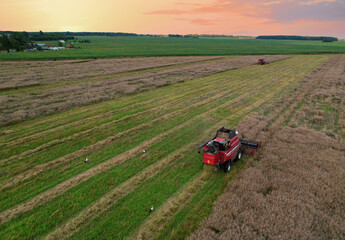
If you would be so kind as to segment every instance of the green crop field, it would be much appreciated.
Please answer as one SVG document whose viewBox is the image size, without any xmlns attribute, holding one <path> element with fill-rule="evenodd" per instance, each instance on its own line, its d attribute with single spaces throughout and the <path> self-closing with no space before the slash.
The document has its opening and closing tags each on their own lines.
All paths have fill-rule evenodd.
<svg viewBox="0 0 345 240">
<path fill-rule="evenodd" d="M 73 43 L 77 47 L 81 47 L 78 49 L 57 51 L 35 52 L 0 53 L 0 60 L 15 60 L 26 59 L 31 60 L 58 59 L 100 58 L 123 57 L 154 56 L 177 56 L 200 55 L 250 55 L 254 54 L 258 55 L 267 54 L 309 54 L 332 53 L 345 53 L 345 41 L 326 43 L 319 41 L 303 41 L 281 40 L 234 39 L 222 38 L 179 38 L 157 37 L 78 37 L 78 40 L 87 39 L 91 40 L 91 44 L 85 43 Z M 57 44 L 57 42 L 44 42 L 49 43 Z"/>
<path fill-rule="evenodd" d="M 262 114 L 273 123 L 285 116 L 291 106 L 298 109 L 302 107 L 286 101 L 306 82 L 306 77 L 330 59 L 332 55 L 296 55 L 265 65 L 252 65 L 195 78 L 102 102 L 23 122 L 0 128 L 0 235 L 2 239 L 124 239 L 182 239 L 190 235 L 210 213 L 214 202 L 229 184 L 245 169 L 255 164 L 252 157 L 247 156 L 235 164 L 230 173 L 211 174 L 203 170 L 201 156 L 197 154 L 196 147 L 214 135 L 215 131 L 222 126 L 235 127 L 247 116 L 254 114 Z M 126 56 L 235 54 L 262 54 L 324 52 L 344 52 L 344 42 L 329 43 L 298 41 L 243 40 L 233 39 L 192 39 L 116 37 L 90 37 L 92 44 L 81 44 L 82 49 L 54 52 L 1 54 L 0 59 L 21 59 L 80 58 Z M 10 90 L 8 94 L 38 94 L 34 91 L 45 91 L 35 87 Z M 145 73 L 153 71 L 159 76 L 160 68 L 145 69 Z M 284 118 L 281 124 L 287 124 L 290 118 Z M 153 213 L 149 214 L 150 206 L 154 207 Z M 86 156 L 90 161 L 84 163 Z M 66 81 L 64 85 L 73 84 Z M 183 67 L 177 64 L 175 68 Z"/>
</svg>

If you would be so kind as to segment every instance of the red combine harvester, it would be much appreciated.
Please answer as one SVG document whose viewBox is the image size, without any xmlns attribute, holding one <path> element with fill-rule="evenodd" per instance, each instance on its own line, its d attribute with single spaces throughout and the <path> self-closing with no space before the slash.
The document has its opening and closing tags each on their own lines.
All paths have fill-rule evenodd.
<svg viewBox="0 0 345 240">
<path fill-rule="evenodd" d="M 259 59 L 258 62 L 258 64 L 262 65 L 269 64 L 269 62 L 268 62 L 263 59 Z"/>
<path fill-rule="evenodd" d="M 241 159 L 242 154 L 248 154 L 254 156 L 261 146 L 261 144 L 253 141 L 249 141 L 243 140 L 238 138 L 238 133 L 235 129 L 231 130 L 221 127 L 217 132 L 216 136 L 206 142 L 198 147 L 198 154 L 203 147 L 203 164 L 215 166 L 216 170 L 223 168 L 225 172 L 230 171 L 232 163 L 233 162 Z"/>
</svg>

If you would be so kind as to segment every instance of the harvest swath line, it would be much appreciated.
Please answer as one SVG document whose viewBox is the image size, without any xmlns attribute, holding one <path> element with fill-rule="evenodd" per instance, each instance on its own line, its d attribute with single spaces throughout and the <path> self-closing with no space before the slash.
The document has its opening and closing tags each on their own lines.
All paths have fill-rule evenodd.
<svg viewBox="0 0 345 240">
<path fill-rule="evenodd" d="M 234 90 L 238 90 L 239 88 L 235 89 L 231 89 Z M 194 107 L 196 106 L 195 104 Z M 60 161 L 55 161 L 58 162 Z M 199 103 L 200 103 L 200 102 L 199 101 Z M 192 105 L 192 107 L 193 107 L 193 106 Z"/>
<path fill-rule="evenodd" d="M 114 165 L 110 165 L 109 167 L 105 167 L 102 165 L 97 165 L 100 173 L 103 170 L 107 169 L 112 166 Z M 140 148 L 141 149 L 145 148 L 153 143 L 150 142 L 147 145 L 141 146 L 140 145 L 138 149 L 134 149 L 133 152 L 138 152 Z M 245 97 L 250 95 L 252 93 L 250 92 L 245 93 L 247 94 L 242 95 L 240 99 L 237 100 L 237 103 L 238 102 Z M 229 104 L 230 103 L 226 103 L 224 104 L 211 110 L 211 112 L 213 112 L 222 107 L 225 105 Z M 38 196 L 37 195 L 38 199 L 43 199 L 47 200 L 47 198 L 46 197 Z M 247 108 L 242 109 L 242 111 L 241 112 L 241 108 L 239 108 L 238 114 L 244 111 Z M 91 175 L 86 172 L 85 175 L 89 176 L 87 177 L 89 178 L 94 175 Z M 257 102 L 257 104 L 261 104 L 264 100 L 262 97 L 261 101 Z M 162 137 L 162 136 L 158 136 L 157 139 L 163 138 Z M 27 203 L 24 205 L 28 206 L 32 205 Z M 257 90 L 254 85 L 252 88 L 256 90 Z M 279 85 L 279 81 L 274 84 Z M 220 94 L 224 97 L 223 93 Z M 131 155 L 130 153 L 127 154 Z M 36 198 L 32 199 L 35 200 Z M 80 181 L 77 182 L 80 183 Z M 58 184 L 57 188 L 59 186 Z M 48 192 L 50 192 L 49 189 Z M 107 163 L 106 161 L 105 163 Z M 92 170 L 91 168 L 90 170 Z M 73 187 L 72 185 L 71 187 Z M 127 158 L 128 160 L 128 157 Z"/>
<path fill-rule="evenodd" d="M 59 142 L 56 140 L 52 142 L 54 143 L 48 143 L 39 147 L 38 149 L 30 150 L 28 151 L 29 155 L 33 154 L 36 152 L 40 151 L 40 150 L 48 148 L 46 147 L 50 145 L 55 145 Z M 5 164 L 9 163 L 12 159 L 17 158 L 15 159 L 19 160 L 24 157 L 27 157 L 28 155 L 25 155 L 22 157 L 19 155 L 15 156 L 14 156 L 6 160 L 6 159 L 2 161 L 5 161 Z M 204 103 L 205 103 L 205 99 L 203 102 L 200 102 L 189 107 L 190 108 L 195 107 Z M 72 136 L 71 136 L 66 139 L 64 140 L 65 139 L 60 140 L 60 142 L 64 142 L 66 140 L 71 140 L 72 138 Z M 232 91 L 241 89 L 244 87 L 236 87 L 238 88 L 233 88 L 231 89 Z M 79 136 L 84 133 L 82 132 L 79 133 L 78 132 L 76 136 L 80 137 Z M 239 86 L 245 86 L 245 83 Z M 89 129 L 91 130 L 87 130 L 87 132 L 88 132 L 93 129 Z M 211 100 L 213 99 L 212 97 Z M 210 94 L 209 92 L 208 94 Z M 96 128 L 98 128 L 97 126 Z M 23 154 L 25 154 L 24 152 Z M 219 94 L 218 95 L 219 97 Z"/>
<path fill-rule="evenodd" d="M 63 238 L 69 236 L 76 231 L 78 226 L 85 224 L 85 221 L 89 221 L 93 217 L 100 214 L 107 209 L 117 201 L 117 194 L 115 199 L 111 199 L 111 194 L 104 196 L 110 198 L 101 198 L 96 204 L 91 207 L 87 209 L 72 220 L 65 224 L 60 228 L 55 231 L 49 235 L 47 239 L 56 238 Z M 237 116 L 247 112 L 259 106 L 266 101 L 272 97 L 273 97 L 276 92 L 273 93 L 268 95 L 259 101 L 252 105 L 241 110 L 240 111 L 241 107 L 239 107 L 239 111 L 235 111 Z M 104 206 L 104 202 L 109 204 L 110 206 L 104 208 L 100 211 L 98 204 Z M 205 136 L 209 136 L 213 132 L 214 132 L 217 127 L 213 127 Z M 226 121 L 221 121 L 215 124 L 217 126 L 226 123 Z M 198 141 L 194 142 L 194 149 L 198 145 Z M 185 149 L 190 151 L 191 147 L 189 146 Z M 117 186 L 113 191 L 119 191 Z M 185 147 L 180 151 L 184 152 Z M 275 84 L 281 86 L 279 82 Z M 264 97 L 266 95 L 263 93 Z M 133 188 L 131 191 L 135 190 Z"/>
<path fill-rule="evenodd" d="M 210 87 L 211 83 L 205 83 L 200 85 L 200 88 L 190 90 L 182 95 L 179 95 L 178 98 L 175 97 L 176 93 L 173 93 L 173 96 L 167 95 L 157 99 L 153 100 L 149 100 L 147 103 L 143 103 L 129 106 L 125 108 L 119 109 L 105 113 L 97 114 L 94 116 L 73 122 L 73 123 L 63 125 L 59 127 L 51 129 L 22 138 L 15 141 L 11 141 L 7 143 L 1 144 L 0 146 L 12 145 L 25 142 L 32 139 L 40 137 L 44 134 L 51 133 L 62 129 L 68 127 L 73 126 L 77 126 L 85 122 L 88 122 L 93 119 L 103 118 L 107 116 L 111 116 L 114 113 L 121 112 L 127 109 L 131 109 L 143 105 L 149 105 L 150 108 L 145 111 L 146 112 L 141 112 L 126 116 L 121 119 L 114 120 L 114 122 L 127 119 L 134 116 L 138 116 L 140 114 L 144 114 L 148 111 L 162 108 L 164 106 L 172 105 L 181 101 L 190 96 L 193 96 L 193 94 L 198 93 L 202 90 Z M 155 100 L 156 104 L 151 104 Z M 157 108 L 156 105 L 160 105 Z M 89 129 L 89 131 L 91 130 L 93 129 Z M 181 92 L 178 93 L 181 94 Z"/>
<path fill-rule="evenodd" d="M 118 164 L 139 153 L 141 149 L 144 149 L 148 147 L 159 140 L 169 135 L 173 132 L 184 127 L 194 120 L 194 118 L 199 117 L 199 118 L 208 114 L 214 112 L 218 109 L 228 105 L 233 102 L 227 102 L 221 105 L 193 118 L 186 122 L 152 139 L 147 141 L 136 147 L 130 150 L 103 163 L 101 163 L 90 169 L 74 177 L 66 182 L 59 184 L 52 189 L 34 198 L 28 202 L 19 205 L 13 209 L 1 213 L 0 223 L 4 223 L 4 219 L 8 219 L 6 221 L 14 217 L 18 213 L 15 209 L 19 209 L 23 210 L 24 205 L 27 211 L 39 204 L 37 203 L 43 200 L 45 202 L 59 195 L 83 181 L 85 181 L 95 175 Z M 47 165 L 51 168 L 64 161 L 67 159 L 62 158 L 61 160 L 57 159 L 52 163 L 42 166 L 43 165 L 38 166 L 46 169 Z M 35 169 L 37 171 L 34 173 L 25 173 L 20 181 L 35 175 L 42 171 L 42 169 L 39 170 Z M 11 179 L 11 181 L 3 185 L 5 187 L 11 186 L 13 184 L 17 183 L 16 179 Z M 241 95 L 237 102 L 246 97 L 251 95 L 251 92 L 247 92 L 246 94 Z M 120 135 L 126 135 L 128 132 L 122 132 L 117 136 L 110 137 L 116 139 L 120 137 Z M 220 93 L 212 99 L 217 99 L 220 97 L 224 97 L 224 93 Z M 161 119 L 156 119 L 151 122 L 151 126 L 152 125 L 161 120 Z M 234 90 L 232 89 L 225 92 L 225 93 L 230 93 Z M 195 106 L 191 105 L 188 109 L 194 108 Z M 253 86 L 252 89 L 257 90 L 256 86 Z M 205 102 L 210 102 L 210 99 L 206 99 Z M 161 118 L 163 119 L 167 119 L 166 116 Z M 196 104 L 205 104 L 200 102 Z M 241 110 L 237 113 L 241 113 L 243 109 Z M 280 84 L 277 81 L 276 85 Z M 263 101 L 262 99 L 259 104 Z M 61 189 L 64 187 L 66 189 Z M 54 195 L 54 190 L 56 189 Z M 142 127 L 142 125 L 138 127 Z"/>
<path fill-rule="evenodd" d="M 27 124 L 30 124 L 31 128 L 34 126 L 34 122 L 30 121 L 31 122 L 27 122 Z M 234 69 L 242 67 L 245 67 L 243 66 L 235 66 L 231 68 Z M 44 119 L 42 123 L 42 121 L 38 123 L 40 123 L 40 128 L 42 128 L 42 126 L 41 126 L 45 121 Z M 233 57 L 227 57 L 227 59 L 233 59 Z M 276 59 L 278 60 L 274 60 L 277 61 L 282 60 L 280 59 Z M 221 61 L 225 59 L 223 59 L 218 60 Z M 35 131 L 38 128 L 34 128 Z M 8 139 L 8 136 L 5 137 Z M 239 58 L 240 60 L 243 58 Z M 95 112 L 95 108 L 94 111 L 92 112 Z M 82 108 L 85 109 L 85 108 L 86 107 Z M 84 118 L 86 117 L 84 116 L 83 116 Z M 24 124 L 23 124 L 24 126 L 26 125 Z M 49 119 L 51 118 L 46 118 Z M 21 137 L 23 136 L 22 134 Z M 32 94 L 31 92 L 30 94 Z M 97 106 L 99 106 L 98 104 Z M 37 125 L 37 122 L 36 123 Z"/>
<path fill-rule="evenodd" d="M 95 82 L 108 79 L 117 78 L 136 75 L 142 73 L 160 71 L 169 69 L 173 69 L 182 67 L 192 65 L 203 63 L 209 63 L 220 60 L 225 59 L 239 58 L 239 56 L 220 56 L 213 59 L 208 59 L 189 62 L 183 63 L 179 63 L 155 67 L 143 68 L 132 70 L 124 70 L 123 72 L 113 73 L 90 77 L 83 77 L 79 79 L 73 80 L 68 80 L 50 84 L 40 84 L 25 86 L 20 86 L 15 88 L 0 90 L 0 95 L 5 94 L 21 94 L 29 91 L 29 92 L 46 90 L 68 85 L 83 83 L 88 83 Z"/>
<path fill-rule="evenodd" d="M 189 191 L 184 189 L 184 192 L 180 192 L 179 194 L 174 196 L 166 201 L 166 204 L 159 209 L 157 211 L 152 217 L 147 219 L 135 232 L 131 237 L 135 239 L 152 239 L 157 239 L 162 232 L 162 228 L 165 227 L 172 217 L 171 214 L 175 215 L 182 209 L 178 206 L 186 205 L 192 198 L 185 193 Z M 277 108 L 275 112 L 271 113 L 267 120 L 265 125 L 258 128 L 254 137 L 254 138 L 258 136 L 266 127 L 269 132 L 271 137 L 274 134 L 286 119 L 293 113 L 294 109 L 298 106 L 298 102 L 302 101 L 307 93 L 310 92 L 311 88 L 320 81 L 313 78 L 302 86 L 301 90 L 292 95 L 283 105 Z M 269 144 L 267 139 L 272 139 L 268 136 L 264 136 L 266 144 L 264 145 Z M 187 202 L 183 197 L 185 197 L 188 196 Z M 191 185 L 195 184 L 197 183 L 192 182 Z M 295 99 L 298 99 L 296 104 Z M 198 207 L 202 207 L 202 204 L 201 205 Z M 202 203 L 202 201 L 197 202 Z M 165 234 L 165 238 L 167 237 Z"/>
<path fill-rule="evenodd" d="M 43 124 L 43 123 L 47 121 L 58 120 L 59 118 L 59 113 L 57 117 L 58 118 L 44 118 L 46 119 L 38 122 L 36 120 L 36 124 L 31 121 L 29 122 L 31 129 L 34 126 L 38 126 Z M 97 108 L 98 104 L 95 106 L 89 106 L 83 107 L 83 110 L 78 110 L 78 112 L 87 111 L 89 111 L 91 109 L 96 110 L 93 108 Z M 107 102 L 103 104 L 106 105 L 112 105 L 115 103 L 111 102 Z M 129 98 L 136 99 L 137 97 L 137 95 L 133 96 L 126 97 Z M 76 113 L 73 111 L 68 111 L 71 113 L 68 115 L 73 115 Z M 145 70 L 147 71 L 153 71 L 153 72 L 155 71 L 154 67 L 153 70 L 151 67 L 151 70 L 149 69 Z M 29 123 L 27 122 L 23 124 L 24 126 Z M 214 60 L 218 60 L 221 58 L 217 58 Z M 229 58 L 236 58 L 234 57 L 226 57 Z M 66 116 L 66 114 L 62 114 L 65 116 Z M 94 111 L 91 113 L 95 113 Z M 34 129 L 36 129 L 35 127 Z"/>
<path fill-rule="evenodd" d="M 141 183 L 151 178 L 165 168 L 174 160 L 178 158 L 183 158 L 187 152 L 189 152 L 191 148 L 195 148 L 195 142 L 187 145 L 180 149 L 178 149 L 165 158 L 142 171 L 132 178 L 120 185 L 115 188 L 102 197 L 95 203 L 91 206 L 63 225 L 47 236 L 46 239 L 63 239 L 67 238 L 77 231 L 79 226 L 83 225 L 89 220 L 94 218 L 98 216 L 103 212 L 110 208 L 117 200 L 134 191 L 137 186 Z M 211 135 L 211 130 L 206 133 Z"/>
<path fill-rule="evenodd" d="M 238 106 L 237 106 L 231 110 L 233 111 L 242 110 L 244 111 L 242 113 L 240 111 L 238 114 L 239 116 L 243 113 L 247 113 L 245 111 L 251 111 L 253 107 L 254 108 L 255 108 L 259 106 L 266 101 L 267 101 L 274 95 L 270 96 L 269 95 L 271 94 L 268 94 L 267 97 L 267 99 L 262 98 L 253 105 L 250 104 L 254 101 L 255 101 L 255 98 L 249 98 L 249 103 L 248 100 L 244 100 L 251 106 L 247 108 L 249 109 L 243 109 L 243 107 L 241 105 L 239 100 L 235 102 L 238 102 Z M 279 90 L 278 89 L 284 87 L 274 80 L 273 82 L 276 83 L 266 90 L 268 93 L 272 92 L 271 91 L 275 93 Z M 261 92 L 260 92 L 260 88 L 257 88 L 256 90 L 262 94 L 256 95 L 256 98 L 258 98 L 262 96 L 266 96 L 265 91 Z M 283 79 L 281 79 L 282 82 L 287 81 L 287 78 Z M 217 106 L 219 107 L 215 110 L 225 106 L 222 105 L 221 106 Z M 195 121 L 200 118 L 198 118 L 194 117 Z M 258 93 L 255 91 L 253 91 L 252 94 L 254 93 Z M 249 92 L 248 95 L 249 97 L 251 92 Z M 210 112 L 210 115 L 212 115 L 212 112 Z M 199 117 L 201 116 L 202 118 L 202 115 L 199 115 Z M 231 107 L 231 103 L 227 103 L 230 104 Z M 253 89 L 255 87 L 254 85 Z M 232 119 L 234 117 L 233 115 Z M 191 124 L 193 122 L 192 120 Z"/>
<path fill-rule="evenodd" d="M 49 120 L 44 120 L 36 123 L 30 123 L 31 129 L 33 126 L 45 124 L 43 123 Z M 98 117 L 94 115 L 98 109 L 93 109 L 92 113 L 89 114 L 93 114 L 91 117 L 92 120 L 93 118 Z M 52 122 L 52 120 L 56 120 L 54 121 L 60 120 L 59 117 L 57 117 L 53 119 L 49 119 L 50 122 Z M 78 112 L 87 111 L 91 110 L 89 108 L 88 106 L 86 110 L 78 110 Z M 114 103 L 111 100 L 111 104 L 109 104 L 107 101 L 106 103 L 101 105 L 110 105 Z M 82 119 L 85 121 L 89 118 L 85 118 L 85 116 L 80 116 L 84 118 Z M 4 136 L 7 138 L 5 144 L 8 144 L 8 136 Z M 166 98 L 166 95 L 158 99 L 155 100 L 157 100 Z M 168 94 L 171 95 L 177 94 L 174 92 L 172 92 Z M 142 105 L 142 103 L 139 104 L 135 102 L 134 105 Z M 99 107 L 99 104 L 98 104 L 92 108 Z M 113 112 L 117 112 L 120 110 L 118 109 L 117 109 Z M 106 113 L 104 115 L 111 114 L 111 112 Z M 34 133 L 30 132 L 29 132 L 30 136 Z M 148 102 L 152 102 L 153 101 L 149 99 Z M 133 99 L 136 99 L 138 97 L 133 97 Z M 56 125 L 54 125 L 50 127 L 56 127 Z M 20 137 L 23 137 L 23 134 L 21 134 Z M 79 119 L 78 122 L 83 121 Z M 181 90 L 185 91 L 185 88 Z M 37 130 L 37 128 L 34 128 L 34 130 Z M 200 81 L 198 81 L 199 83 L 197 84 L 200 84 Z M 75 115 L 75 111 L 73 111 L 73 112 Z M 209 83 L 205 84 L 208 85 L 209 85 Z M 102 108 L 101 111 L 104 111 Z M 130 106 L 128 107 L 132 107 L 134 106 Z M 65 116 L 65 115 L 66 114 L 62 115 Z M 141 95 L 143 95 L 142 93 Z M 59 121 L 58 123 L 60 123 Z"/>
</svg>

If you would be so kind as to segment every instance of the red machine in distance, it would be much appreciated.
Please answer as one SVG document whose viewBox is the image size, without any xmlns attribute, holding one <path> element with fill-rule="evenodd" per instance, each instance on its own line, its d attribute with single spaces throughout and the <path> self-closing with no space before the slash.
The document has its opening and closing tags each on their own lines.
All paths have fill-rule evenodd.
<svg viewBox="0 0 345 240">
<path fill-rule="evenodd" d="M 269 62 L 268 62 L 263 59 L 259 59 L 258 62 L 258 64 L 262 65 L 269 64 Z"/>
<path fill-rule="evenodd" d="M 232 163 L 233 162 L 241 159 L 242 153 L 246 154 L 253 155 L 260 149 L 261 143 L 254 142 L 250 141 L 242 140 L 238 138 L 238 133 L 235 129 L 231 130 L 223 127 L 217 131 L 216 136 L 206 142 L 198 147 L 198 154 L 203 147 L 203 164 L 211 165 L 216 167 L 216 169 L 223 168 L 225 172 L 230 171 Z"/>
</svg>

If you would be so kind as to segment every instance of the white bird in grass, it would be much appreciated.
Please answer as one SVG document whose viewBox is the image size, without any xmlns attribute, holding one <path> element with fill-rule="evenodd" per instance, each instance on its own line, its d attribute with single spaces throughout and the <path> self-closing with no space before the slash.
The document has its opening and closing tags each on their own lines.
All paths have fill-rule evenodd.
<svg viewBox="0 0 345 240">
<path fill-rule="evenodd" d="M 87 156 L 84 162 L 85 163 L 87 163 L 88 159 L 88 158 Z"/>
<path fill-rule="evenodd" d="M 153 206 L 152 206 L 149 211 L 149 215 L 153 210 Z"/>
<path fill-rule="evenodd" d="M 146 153 L 146 150 L 143 150 L 143 153 Z"/>
</svg>

